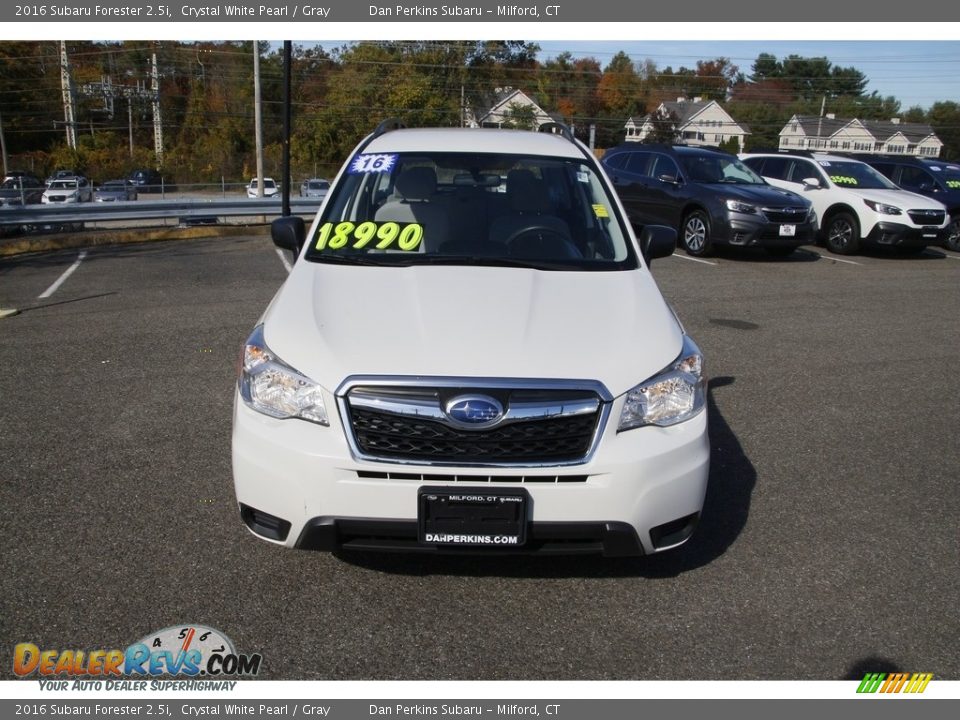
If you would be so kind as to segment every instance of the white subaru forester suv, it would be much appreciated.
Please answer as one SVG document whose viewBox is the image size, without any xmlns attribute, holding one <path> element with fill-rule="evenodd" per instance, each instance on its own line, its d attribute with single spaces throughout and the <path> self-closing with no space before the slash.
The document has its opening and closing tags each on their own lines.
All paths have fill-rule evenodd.
<svg viewBox="0 0 960 720">
<path fill-rule="evenodd" d="M 298 261 L 243 347 L 233 423 L 234 482 L 241 518 L 254 535 L 276 544 L 315 550 L 403 550 L 437 552 L 592 552 L 612 556 L 649 554 L 681 545 L 692 535 L 703 507 L 710 459 L 703 357 L 662 297 L 649 271 L 649 260 L 673 252 L 675 230 L 650 226 L 635 235 L 607 178 L 589 149 L 559 124 L 550 132 L 475 129 L 405 129 L 388 120 L 357 147 L 335 180 L 308 232 L 299 218 L 281 218 L 272 226 L 275 244 L 295 251 Z"/>
<path fill-rule="evenodd" d="M 827 248 L 833 252 L 847 255 L 855 253 L 864 245 L 889 246 L 905 253 L 919 253 L 929 245 L 938 244 L 946 232 L 950 219 L 945 206 L 936 200 L 903 190 L 865 163 L 849 157 L 826 154 L 757 153 L 740 155 L 742 161 L 772 185 L 798 193 L 811 202 L 820 222 L 820 235 Z"/>
</svg>

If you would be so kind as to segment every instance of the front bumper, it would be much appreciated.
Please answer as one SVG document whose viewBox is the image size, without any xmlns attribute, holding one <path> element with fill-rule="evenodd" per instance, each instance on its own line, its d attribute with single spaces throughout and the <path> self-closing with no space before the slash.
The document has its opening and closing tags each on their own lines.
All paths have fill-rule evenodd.
<svg viewBox="0 0 960 720">
<path fill-rule="evenodd" d="M 866 237 L 866 241 L 878 245 L 897 247 L 921 247 L 938 244 L 944 239 L 947 231 L 945 227 L 931 226 L 924 227 L 910 226 L 898 223 L 884 222 L 878 222 Z"/>
<path fill-rule="evenodd" d="M 418 466 L 355 460 L 351 454 L 338 413 L 331 413 L 329 428 L 300 420 L 277 420 L 252 411 L 239 398 L 235 400 L 233 436 L 233 470 L 236 495 L 245 525 L 259 538 L 289 547 L 325 550 L 351 549 L 444 552 L 602 553 L 606 555 L 649 554 L 680 545 L 691 536 L 703 507 L 710 457 L 706 411 L 686 422 L 666 429 L 652 426 L 616 433 L 623 398 L 615 400 L 604 432 L 590 461 L 574 466 L 526 468 Z M 449 548 L 417 543 L 418 489 L 424 485 L 447 485 L 455 487 L 516 488 L 520 482 L 530 495 L 527 543 L 519 548 Z M 326 399 L 328 408 L 337 407 L 332 396 Z"/>
<path fill-rule="evenodd" d="M 815 243 L 816 223 L 812 221 L 797 223 L 778 223 L 767 221 L 764 217 L 734 213 L 728 213 L 725 219 L 714 228 L 713 240 L 718 243 L 740 246 L 767 247 L 796 247 Z M 781 225 L 793 225 L 795 235 L 781 235 Z"/>
</svg>

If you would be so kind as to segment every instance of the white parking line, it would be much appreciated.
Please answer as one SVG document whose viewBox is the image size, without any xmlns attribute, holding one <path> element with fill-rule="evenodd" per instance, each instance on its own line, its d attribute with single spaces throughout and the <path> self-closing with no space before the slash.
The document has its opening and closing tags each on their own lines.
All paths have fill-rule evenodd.
<svg viewBox="0 0 960 720">
<path fill-rule="evenodd" d="M 284 266 L 288 274 L 292 271 L 292 267 L 290 263 L 287 259 L 283 250 L 279 248 L 275 248 L 276 252 Z"/>
<path fill-rule="evenodd" d="M 712 262 L 697 258 L 691 257 L 677 253 L 673 253 L 671 257 L 674 257 L 682 259 L 696 262 L 713 266 L 717 266 L 719 263 Z"/>
<path fill-rule="evenodd" d="M 51 296 L 74 271 L 78 268 L 80 264 L 87 255 L 87 251 L 84 250 L 80 252 L 76 260 L 67 270 L 63 272 L 57 280 L 41 294 L 37 297 L 40 299 L 47 298 Z"/>
<path fill-rule="evenodd" d="M 956 260 L 960 260 L 960 256 L 947 254 L 946 257 L 952 259 Z"/>
<path fill-rule="evenodd" d="M 857 262 L 843 259 L 832 256 L 827 256 L 815 251 L 808 251 L 815 254 L 824 259 L 838 262 L 846 264 L 857 265 L 859 266 L 863 264 Z"/>
</svg>

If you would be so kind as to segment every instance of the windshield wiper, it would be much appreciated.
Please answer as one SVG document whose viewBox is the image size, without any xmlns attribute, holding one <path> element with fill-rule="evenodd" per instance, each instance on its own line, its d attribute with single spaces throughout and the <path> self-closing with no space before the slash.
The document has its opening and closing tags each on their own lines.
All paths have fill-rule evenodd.
<svg viewBox="0 0 960 720">
<path fill-rule="evenodd" d="M 389 266 L 397 263 L 388 261 L 383 263 L 383 259 L 390 256 L 366 254 L 344 255 L 322 254 L 320 255 L 310 256 L 306 259 L 316 262 L 332 264 L 353 265 Z"/>
<path fill-rule="evenodd" d="M 578 266 L 574 263 L 496 256 L 435 255 L 411 255 L 406 262 L 401 263 L 402 266 L 425 265 L 457 265 L 522 268 L 542 270 L 576 270 Z"/>
</svg>

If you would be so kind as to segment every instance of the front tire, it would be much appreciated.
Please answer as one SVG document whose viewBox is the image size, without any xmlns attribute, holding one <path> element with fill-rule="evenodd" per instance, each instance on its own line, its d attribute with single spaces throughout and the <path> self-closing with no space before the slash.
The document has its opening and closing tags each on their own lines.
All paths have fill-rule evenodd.
<svg viewBox="0 0 960 720">
<path fill-rule="evenodd" d="M 860 230 L 858 221 L 852 214 L 845 212 L 839 212 L 831 216 L 826 226 L 825 237 L 826 247 L 832 252 L 842 255 L 850 255 L 856 253 L 859 248 Z"/>
<path fill-rule="evenodd" d="M 944 240 L 944 244 L 947 249 L 957 252 L 960 252 L 960 215 L 952 217 L 946 231 L 946 239 Z"/>
<path fill-rule="evenodd" d="M 685 251 L 688 255 L 699 257 L 709 255 L 712 250 L 712 243 L 710 237 L 709 217 L 702 210 L 694 210 L 685 217 L 683 223 L 680 234 Z"/>
</svg>

